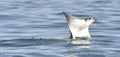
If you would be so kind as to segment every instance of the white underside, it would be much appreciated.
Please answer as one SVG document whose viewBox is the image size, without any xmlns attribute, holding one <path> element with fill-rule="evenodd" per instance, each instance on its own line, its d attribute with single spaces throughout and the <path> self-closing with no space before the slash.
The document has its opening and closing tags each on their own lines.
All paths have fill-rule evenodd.
<svg viewBox="0 0 120 57">
<path fill-rule="evenodd" d="M 90 38 L 89 29 L 88 31 L 89 26 L 85 24 L 81 24 L 83 23 L 79 20 L 72 20 L 68 22 L 69 28 L 72 34 L 74 40 L 76 37 L 85 38 Z"/>
<path fill-rule="evenodd" d="M 72 38 L 75 39 L 76 37 L 83 38 L 90 38 L 89 29 L 89 22 L 85 22 L 85 20 L 84 19 L 80 19 L 76 18 L 69 14 L 65 12 L 64 13 L 66 17 L 67 22 L 71 33 L 72 34 Z"/>
</svg>

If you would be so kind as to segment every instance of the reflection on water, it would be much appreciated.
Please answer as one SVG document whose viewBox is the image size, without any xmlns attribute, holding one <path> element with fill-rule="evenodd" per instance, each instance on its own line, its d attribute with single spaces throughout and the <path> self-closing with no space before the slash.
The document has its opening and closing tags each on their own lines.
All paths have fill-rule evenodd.
<svg viewBox="0 0 120 57">
<path fill-rule="evenodd" d="M 91 48 L 93 40 L 88 39 L 84 39 L 78 40 L 79 39 L 75 40 L 71 40 L 67 46 L 66 47 L 67 51 L 64 51 L 65 57 L 104 57 L 107 55 L 105 53 L 106 51 L 99 50 L 99 48 L 97 49 L 92 49 L 92 46 Z"/>
<path fill-rule="evenodd" d="M 90 48 L 91 42 L 91 40 L 89 39 L 84 39 L 82 40 L 72 40 L 71 39 L 70 44 L 77 45 L 78 45 L 77 48 Z"/>
</svg>

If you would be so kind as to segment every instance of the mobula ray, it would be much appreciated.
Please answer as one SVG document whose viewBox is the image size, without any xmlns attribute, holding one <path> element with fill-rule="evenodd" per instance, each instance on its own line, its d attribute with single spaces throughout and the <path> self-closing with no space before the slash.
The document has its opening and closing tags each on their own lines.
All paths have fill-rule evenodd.
<svg viewBox="0 0 120 57">
<path fill-rule="evenodd" d="M 71 15 L 66 12 L 63 12 L 65 16 L 70 30 L 70 34 L 71 34 L 70 38 L 74 39 L 77 38 L 91 38 L 89 31 L 89 26 L 96 20 L 93 18 L 87 18 L 79 19 Z"/>
</svg>

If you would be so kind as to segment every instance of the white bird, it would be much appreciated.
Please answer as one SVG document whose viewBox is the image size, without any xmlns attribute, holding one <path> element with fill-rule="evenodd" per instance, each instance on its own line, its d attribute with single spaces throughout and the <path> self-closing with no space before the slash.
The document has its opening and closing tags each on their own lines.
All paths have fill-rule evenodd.
<svg viewBox="0 0 120 57">
<path fill-rule="evenodd" d="M 96 20 L 93 18 L 87 18 L 79 19 L 71 15 L 66 12 L 63 12 L 65 16 L 70 30 L 70 34 L 71 34 L 70 38 L 74 39 L 79 38 L 86 38 L 90 39 L 91 37 L 89 31 L 89 26 Z"/>
</svg>

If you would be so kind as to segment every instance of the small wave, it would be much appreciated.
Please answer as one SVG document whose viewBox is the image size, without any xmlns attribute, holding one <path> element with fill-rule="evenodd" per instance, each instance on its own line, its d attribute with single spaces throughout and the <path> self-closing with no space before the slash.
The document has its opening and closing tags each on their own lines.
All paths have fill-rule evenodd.
<svg viewBox="0 0 120 57">
<path fill-rule="evenodd" d="M 41 39 L 37 39 L 31 38 L 33 39 L 19 39 L 5 40 L 0 40 L 0 47 L 21 47 L 28 46 L 41 45 L 45 45 L 56 44 L 64 43 L 68 42 L 64 39 L 45 39 L 39 38 Z"/>
</svg>

